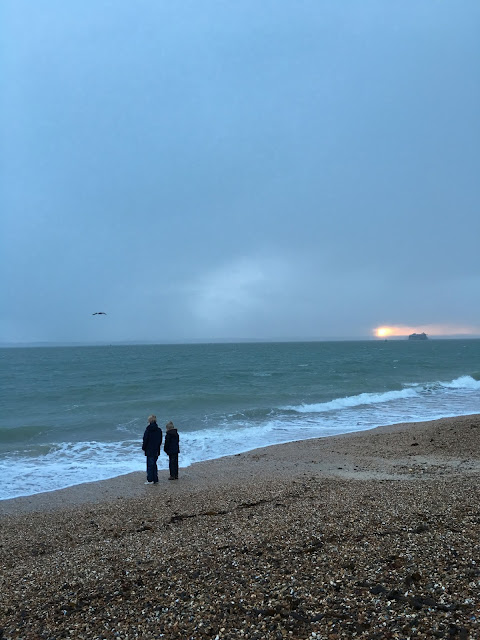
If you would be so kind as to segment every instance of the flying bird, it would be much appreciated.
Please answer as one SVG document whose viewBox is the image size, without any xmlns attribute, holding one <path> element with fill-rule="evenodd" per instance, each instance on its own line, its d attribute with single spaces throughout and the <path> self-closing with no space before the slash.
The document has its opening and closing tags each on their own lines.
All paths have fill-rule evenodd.
<svg viewBox="0 0 480 640">
<path fill-rule="evenodd" d="M 95 312 L 93 313 L 91 314 L 93 315 L 108 315 L 104 312 Z"/>
</svg>

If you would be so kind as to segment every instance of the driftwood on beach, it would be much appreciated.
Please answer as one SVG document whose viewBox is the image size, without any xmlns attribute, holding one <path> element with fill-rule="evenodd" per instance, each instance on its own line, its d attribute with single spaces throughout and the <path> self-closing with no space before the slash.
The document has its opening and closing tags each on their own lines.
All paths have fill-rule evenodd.
<svg viewBox="0 0 480 640">
<path fill-rule="evenodd" d="M 179 483 L 168 483 L 166 471 L 156 487 L 144 485 L 142 472 L 45 494 L 0 502 L 0 639 L 104 638 L 235 639 L 444 638 L 480 638 L 479 610 L 480 552 L 480 416 L 466 416 L 424 423 L 391 426 L 343 436 L 280 445 L 180 469 Z"/>
</svg>

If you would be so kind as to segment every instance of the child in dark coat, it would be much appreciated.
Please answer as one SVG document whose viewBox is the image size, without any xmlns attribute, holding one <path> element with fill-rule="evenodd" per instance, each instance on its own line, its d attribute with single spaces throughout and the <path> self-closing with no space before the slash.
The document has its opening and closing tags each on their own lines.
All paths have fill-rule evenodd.
<svg viewBox="0 0 480 640">
<path fill-rule="evenodd" d="M 178 480 L 178 465 L 179 443 L 179 434 L 171 421 L 166 424 L 166 433 L 164 445 L 164 450 L 169 457 L 169 467 L 170 475 L 169 480 Z"/>
<path fill-rule="evenodd" d="M 160 449 L 162 442 L 162 432 L 157 423 L 155 414 L 148 417 L 148 424 L 143 436 L 142 449 L 144 452 L 146 457 L 147 475 L 147 480 L 146 484 L 158 484 L 158 474 L 157 461 L 160 454 Z"/>
</svg>

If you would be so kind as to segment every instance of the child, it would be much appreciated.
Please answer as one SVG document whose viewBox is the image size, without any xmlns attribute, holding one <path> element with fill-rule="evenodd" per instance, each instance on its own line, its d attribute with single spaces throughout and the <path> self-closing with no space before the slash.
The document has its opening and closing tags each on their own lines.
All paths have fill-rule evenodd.
<svg viewBox="0 0 480 640">
<path fill-rule="evenodd" d="M 158 484 L 158 474 L 157 461 L 160 454 L 160 449 L 162 441 L 162 432 L 157 424 L 155 415 L 150 415 L 148 419 L 148 424 L 143 436 L 142 449 L 144 452 L 146 457 L 147 475 L 147 482 L 144 484 Z"/>
<path fill-rule="evenodd" d="M 178 465 L 179 443 L 179 436 L 177 430 L 174 426 L 173 422 L 169 421 L 166 425 L 166 433 L 164 445 L 164 450 L 169 457 L 169 467 L 170 475 L 169 480 L 178 480 Z"/>
</svg>

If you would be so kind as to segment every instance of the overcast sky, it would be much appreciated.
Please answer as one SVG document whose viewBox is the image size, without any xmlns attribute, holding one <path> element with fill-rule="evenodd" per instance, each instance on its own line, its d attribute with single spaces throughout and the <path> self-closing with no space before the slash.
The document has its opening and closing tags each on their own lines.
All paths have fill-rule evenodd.
<svg viewBox="0 0 480 640">
<path fill-rule="evenodd" d="M 480 333 L 480 5 L 478 1 L 391 0 L 241 0 L 237 3 L 217 0 L 2 0 L 0 7 L 0 131 L 1 299 L 0 342 L 72 341 L 86 342 L 365 337 L 381 324 L 436 333 Z"/>
</svg>

